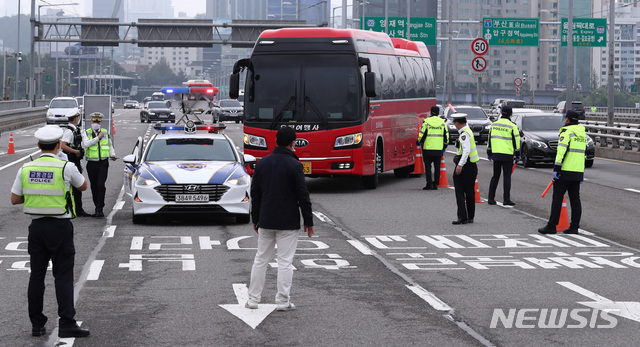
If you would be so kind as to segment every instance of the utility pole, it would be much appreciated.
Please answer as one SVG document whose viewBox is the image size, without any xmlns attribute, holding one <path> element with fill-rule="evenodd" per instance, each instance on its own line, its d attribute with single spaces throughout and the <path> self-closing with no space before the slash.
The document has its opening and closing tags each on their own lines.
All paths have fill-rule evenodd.
<svg viewBox="0 0 640 347">
<path fill-rule="evenodd" d="M 573 71 L 574 67 L 573 36 L 573 0 L 569 0 L 568 5 L 568 23 L 567 46 L 568 58 L 567 79 L 566 100 L 565 107 L 568 111 L 572 109 L 572 97 L 574 85 L 574 80 Z"/>
<path fill-rule="evenodd" d="M 614 64 L 615 32 L 615 1 L 610 1 L 609 18 L 610 27 L 609 28 L 609 44 L 608 73 L 607 71 L 608 78 L 607 82 L 608 86 L 607 115 L 607 126 L 613 126 L 614 114 L 613 115 L 614 107 Z"/>
</svg>

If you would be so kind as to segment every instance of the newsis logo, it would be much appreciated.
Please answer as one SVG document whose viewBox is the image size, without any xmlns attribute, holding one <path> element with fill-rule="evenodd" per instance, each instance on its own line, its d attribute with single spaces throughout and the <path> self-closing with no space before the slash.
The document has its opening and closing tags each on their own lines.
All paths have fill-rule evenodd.
<svg viewBox="0 0 640 347">
<path fill-rule="evenodd" d="M 609 313 L 620 312 L 620 309 L 606 309 L 602 310 L 589 308 L 576 308 L 572 309 L 566 308 L 540 309 L 534 308 L 510 309 L 506 312 L 502 309 L 496 308 L 493 312 L 490 328 L 506 328 L 531 329 L 535 328 L 546 329 L 572 329 L 591 328 L 604 329 L 615 328 L 617 324 L 617 319 Z"/>
</svg>

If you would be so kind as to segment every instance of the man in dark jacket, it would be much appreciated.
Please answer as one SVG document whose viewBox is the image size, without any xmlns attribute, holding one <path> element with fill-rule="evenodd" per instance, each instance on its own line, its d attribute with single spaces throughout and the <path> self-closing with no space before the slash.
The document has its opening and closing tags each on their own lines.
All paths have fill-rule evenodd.
<svg viewBox="0 0 640 347">
<path fill-rule="evenodd" d="M 293 151 L 296 134 L 291 127 L 283 127 L 278 130 L 276 137 L 277 146 L 272 153 L 258 162 L 256 166 L 252 181 L 251 189 L 253 229 L 258 233 L 258 248 L 252 269 L 248 293 L 249 299 L 245 305 L 246 308 L 257 309 L 260 301 L 266 275 L 267 266 L 273 258 L 277 244 L 277 258 L 278 268 L 277 279 L 276 310 L 283 311 L 292 310 L 296 308 L 290 301 L 290 292 L 292 281 L 293 269 L 292 262 L 297 246 L 301 211 L 304 222 L 304 230 L 310 238 L 314 233 L 312 210 L 302 166 Z"/>
</svg>

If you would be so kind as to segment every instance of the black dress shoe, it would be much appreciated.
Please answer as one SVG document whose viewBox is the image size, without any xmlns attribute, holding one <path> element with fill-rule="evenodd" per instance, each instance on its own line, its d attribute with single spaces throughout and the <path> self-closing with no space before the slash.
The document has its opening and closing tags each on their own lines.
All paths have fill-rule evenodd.
<svg viewBox="0 0 640 347">
<path fill-rule="evenodd" d="M 79 211 L 81 212 L 77 212 L 76 215 L 78 217 L 91 217 L 92 215 L 84 211 Z"/>
<path fill-rule="evenodd" d="M 544 234 L 555 234 L 557 233 L 556 229 L 547 225 L 544 226 L 546 227 L 539 228 L 538 231 L 539 233 Z"/>
<path fill-rule="evenodd" d="M 467 222 L 469 224 L 473 224 L 474 223 L 474 219 L 468 219 Z"/>
<path fill-rule="evenodd" d="M 102 218 L 104 217 L 104 213 L 101 211 L 96 211 L 95 214 L 91 215 L 92 217 L 97 218 Z"/>
<path fill-rule="evenodd" d="M 87 329 L 82 328 L 76 325 L 75 327 L 69 328 L 60 328 L 58 333 L 58 337 L 62 338 L 75 337 L 86 337 L 90 335 L 90 331 Z"/>
<path fill-rule="evenodd" d="M 452 222 L 452 224 L 457 225 L 463 224 L 467 224 L 468 222 L 468 220 L 464 220 L 458 219 L 460 220 L 456 220 Z"/>
<path fill-rule="evenodd" d="M 503 202 L 503 205 L 508 206 L 515 206 L 515 203 L 514 202 L 510 200 L 505 200 L 507 201 Z"/>
<path fill-rule="evenodd" d="M 430 190 L 430 186 L 429 185 L 425 185 L 427 186 L 423 187 L 423 190 Z"/>
<path fill-rule="evenodd" d="M 42 327 L 36 328 L 37 327 L 32 327 L 32 336 L 36 337 L 43 336 L 46 334 L 46 327 Z"/>
<path fill-rule="evenodd" d="M 496 205 L 496 201 L 492 199 L 489 199 L 488 202 L 489 205 Z"/>
<path fill-rule="evenodd" d="M 566 228 L 568 229 L 563 230 L 562 232 L 565 234 L 579 234 L 578 229 Z"/>
</svg>

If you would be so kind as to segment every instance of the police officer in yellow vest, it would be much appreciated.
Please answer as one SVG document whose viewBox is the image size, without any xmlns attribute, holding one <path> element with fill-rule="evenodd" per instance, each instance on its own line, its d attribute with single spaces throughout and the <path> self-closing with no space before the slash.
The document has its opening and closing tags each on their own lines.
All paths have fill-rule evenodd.
<svg viewBox="0 0 640 347">
<path fill-rule="evenodd" d="M 564 121 L 566 125 L 560 129 L 557 151 L 554 165 L 553 178 L 553 195 L 551 209 L 551 213 L 547 225 L 538 229 L 538 232 L 545 234 L 555 234 L 557 225 L 560 217 L 562 206 L 562 201 L 565 194 L 568 191 L 571 209 L 571 219 L 569 228 L 562 231 L 566 234 L 578 234 L 582 211 L 580 196 L 580 185 L 584 178 L 585 162 L 587 142 L 588 142 L 585 127 L 579 124 L 580 113 L 572 110 L 568 110 Z"/>
<path fill-rule="evenodd" d="M 73 272 L 75 249 L 73 239 L 73 227 L 71 220 L 75 215 L 73 199 L 71 195 L 71 185 L 82 191 L 87 189 L 87 182 L 74 164 L 55 158 L 60 149 L 60 140 L 64 132 L 59 126 L 48 125 L 37 130 L 35 134 L 42 153 L 41 157 L 31 162 L 24 164 L 18 172 L 11 191 L 11 201 L 12 205 L 23 204 L 23 211 L 31 216 L 32 220 L 28 229 L 28 252 L 30 256 L 30 276 L 28 288 L 28 311 L 32 326 L 32 336 L 45 336 L 47 318 L 43 313 L 45 281 L 49 260 L 53 265 L 53 272 L 59 319 L 58 337 L 84 337 L 89 335 L 89 330 L 81 328 L 75 322 L 74 291 L 74 276 Z"/>
<path fill-rule="evenodd" d="M 487 151 L 488 159 L 493 162 L 493 175 L 490 182 L 488 197 L 488 205 L 496 205 L 495 197 L 497 186 L 500 179 L 501 171 L 504 175 L 503 184 L 503 191 L 504 205 L 511 206 L 516 205 L 511 200 L 510 192 L 511 186 L 511 174 L 513 169 L 514 157 L 516 162 L 520 160 L 520 134 L 516 124 L 511 121 L 512 107 L 507 105 L 502 108 L 502 115 L 500 119 L 492 124 L 490 128 L 487 144 Z"/>
<path fill-rule="evenodd" d="M 475 215 L 475 182 L 478 170 L 477 165 L 479 158 L 474 137 L 472 132 L 467 124 L 466 114 L 462 113 L 453 113 L 453 123 L 458 131 L 459 135 L 456 146 L 457 150 L 454 162 L 456 165 L 453 177 L 457 206 L 457 219 L 451 223 L 455 225 L 462 224 L 473 223 Z"/>
<path fill-rule="evenodd" d="M 87 173 L 89 178 L 92 197 L 95 207 L 95 213 L 91 216 L 98 217 L 104 217 L 103 209 L 105 205 L 106 186 L 109 164 L 109 159 L 113 160 L 117 159 L 112 142 L 109 137 L 107 130 L 101 127 L 103 116 L 100 112 L 96 112 L 91 115 L 91 128 L 86 129 L 86 139 L 83 139 L 83 147 L 85 147 L 85 155 L 87 162 Z"/>
<path fill-rule="evenodd" d="M 422 152 L 422 156 L 426 173 L 426 186 L 422 189 L 427 190 L 437 190 L 440 178 L 440 169 L 439 165 L 444 152 L 449 142 L 449 132 L 444 120 L 439 117 L 440 110 L 438 106 L 432 106 L 430 112 L 430 116 L 425 118 L 420 130 L 418 142 L 421 144 Z M 433 181 L 432 179 L 431 168 L 433 165 Z"/>
</svg>

